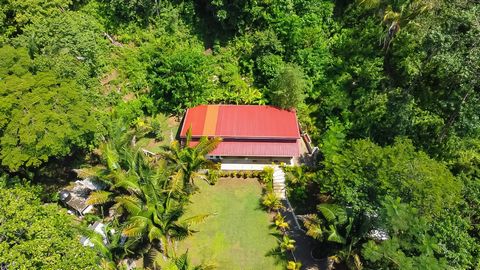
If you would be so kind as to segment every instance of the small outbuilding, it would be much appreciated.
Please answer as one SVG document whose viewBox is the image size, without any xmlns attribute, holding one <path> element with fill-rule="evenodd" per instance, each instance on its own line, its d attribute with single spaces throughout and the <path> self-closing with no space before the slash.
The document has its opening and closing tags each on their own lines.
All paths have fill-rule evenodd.
<svg viewBox="0 0 480 270">
<path fill-rule="evenodd" d="M 218 147 L 209 154 L 208 158 L 222 162 L 222 168 L 228 169 L 229 166 L 235 169 L 252 169 L 267 164 L 284 162 L 288 165 L 294 164 L 294 159 L 300 155 L 300 129 L 295 111 L 284 110 L 270 106 L 256 105 L 200 105 L 187 110 L 183 122 L 180 133 L 180 140 L 185 143 L 187 132 L 190 128 L 192 136 L 192 144 L 195 145 L 202 136 L 213 137 L 221 137 L 223 140 Z"/>
</svg>

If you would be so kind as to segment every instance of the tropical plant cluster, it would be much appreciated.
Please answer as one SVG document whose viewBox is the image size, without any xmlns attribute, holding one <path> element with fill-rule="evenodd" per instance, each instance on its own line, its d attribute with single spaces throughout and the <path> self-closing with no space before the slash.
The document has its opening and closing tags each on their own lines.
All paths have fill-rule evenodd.
<svg viewBox="0 0 480 270">
<path fill-rule="evenodd" d="M 296 247 L 296 241 L 290 237 L 289 233 L 290 229 L 290 225 L 287 221 L 285 216 L 285 207 L 280 198 L 273 190 L 273 167 L 267 166 L 260 174 L 261 176 L 260 180 L 263 185 L 263 195 L 261 199 L 261 204 L 265 210 L 269 212 L 272 218 L 272 227 L 274 227 L 278 233 L 276 235 L 279 247 L 272 251 L 271 255 L 279 257 L 287 261 L 286 269 L 291 270 L 297 270 L 301 269 L 302 263 L 296 259 L 292 254 Z"/>
<path fill-rule="evenodd" d="M 106 137 L 99 147 L 98 152 L 100 162 L 94 166 L 89 166 L 76 170 L 79 177 L 90 180 L 102 182 L 107 188 L 93 192 L 88 196 L 87 204 L 98 206 L 97 215 L 107 222 L 109 227 L 105 231 L 105 235 L 97 234 L 89 234 L 90 238 L 98 240 L 93 243 L 93 247 L 99 251 L 102 267 L 108 269 L 127 267 L 127 260 L 141 260 L 143 267 L 152 269 L 164 267 L 169 264 L 173 265 L 180 260 L 188 260 L 187 254 L 177 254 L 176 247 L 176 242 L 185 238 L 194 233 L 192 226 L 204 221 L 213 213 L 207 213 L 190 217 L 184 217 L 185 209 L 189 202 L 189 196 L 197 190 L 195 182 L 201 180 L 209 182 L 211 178 L 199 171 L 206 169 L 215 170 L 216 165 L 204 156 L 211 151 L 219 144 L 220 140 L 203 137 L 195 147 L 188 147 L 191 137 L 189 132 L 185 147 L 180 147 L 179 141 L 174 141 L 171 146 L 165 147 L 164 151 L 154 156 L 147 156 L 141 148 L 135 146 L 131 133 L 114 132 L 111 137 Z M 121 131 L 125 128 L 121 125 L 112 128 Z"/>
<path fill-rule="evenodd" d="M 307 132 L 318 149 L 312 166 L 286 169 L 288 195 L 295 208 L 304 218 L 306 230 L 317 242 L 320 257 L 330 257 L 334 263 L 355 269 L 476 269 L 480 267 L 480 48 L 479 2 L 466 0 L 337 1 L 325 0 L 205 0 L 201 1 L 39 0 L 26 1 L 6 0 L 0 3 L 0 174 L 6 187 L 0 201 L 9 196 L 23 199 L 1 206 L 10 217 L 0 220 L 0 231 L 10 219 L 17 220 L 7 232 L 0 234 L 0 263 L 10 263 L 14 257 L 30 268 L 88 269 L 102 261 L 117 264 L 124 258 L 171 257 L 173 269 L 187 269 L 187 256 L 171 253 L 172 242 L 189 232 L 181 214 L 195 188 L 194 179 L 216 180 L 220 173 L 203 174 L 205 149 L 183 148 L 177 144 L 166 150 L 166 155 L 147 157 L 136 143 L 145 136 L 163 142 L 169 116 L 181 117 L 186 108 L 200 104 L 266 104 L 296 111 L 303 132 Z M 79 257 L 57 264 L 60 257 L 70 258 L 70 250 L 81 250 L 90 257 L 92 251 L 73 244 L 81 234 L 72 219 L 56 208 L 57 192 L 77 177 L 71 170 L 79 168 L 104 182 L 108 188 L 92 197 L 100 218 L 112 217 L 107 223 L 115 233 L 109 233 L 111 247 L 76 265 Z M 38 228 L 51 229 L 54 224 L 59 231 L 47 240 Z M 14 226 L 25 222 L 24 216 L 32 216 L 23 230 Z M 268 191 L 262 201 L 275 201 Z M 119 242 L 133 244 L 125 252 Z M 13 242 L 11 232 L 20 237 Z M 122 240 L 122 233 L 131 236 Z"/>
</svg>

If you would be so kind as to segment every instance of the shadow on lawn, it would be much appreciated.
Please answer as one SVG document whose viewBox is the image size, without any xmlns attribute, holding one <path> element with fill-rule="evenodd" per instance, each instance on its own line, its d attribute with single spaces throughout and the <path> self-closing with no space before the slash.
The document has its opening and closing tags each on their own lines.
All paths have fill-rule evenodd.
<svg viewBox="0 0 480 270">
<path fill-rule="evenodd" d="M 290 251 L 282 252 L 280 245 L 284 236 L 282 233 L 278 232 L 273 232 L 269 234 L 275 237 L 277 241 L 279 246 L 275 247 L 268 251 L 265 255 L 265 257 L 272 257 L 276 266 L 281 265 L 285 265 L 288 261 L 293 259 L 293 256 L 292 256 Z"/>
</svg>

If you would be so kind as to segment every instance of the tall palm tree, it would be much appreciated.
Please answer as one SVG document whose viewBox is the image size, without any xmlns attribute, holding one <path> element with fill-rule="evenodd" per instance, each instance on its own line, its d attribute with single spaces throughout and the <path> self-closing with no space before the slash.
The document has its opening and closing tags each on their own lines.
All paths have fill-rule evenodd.
<svg viewBox="0 0 480 270">
<path fill-rule="evenodd" d="M 195 224 L 203 221 L 210 215 L 199 215 L 179 221 L 184 214 L 185 194 L 178 184 L 183 180 L 177 172 L 173 174 L 164 161 L 153 163 L 148 161 L 140 149 L 131 147 L 124 147 L 120 155 L 111 144 L 106 143 L 102 152 L 106 166 L 98 166 L 92 171 L 97 173 L 97 177 L 108 185 L 108 190 L 98 191 L 93 192 L 86 201 L 90 204 L 107 204 L 118 219 L 125 220 L 122 232 L 123 235 L 135 240 L 135 246 L 142 249 L 142 253 L 146 254 L 155 250 L 167 257 L 175 254 L 173 242 L 189 235 L 193 232 L 190 227 Z M 83 170 L 84 176 L 87 170 Z"/>
<path fill-rule="evenodd" d="M 190 193 L 191 189 L 195 187 L 195 181 L 200 179 L 208 182 L 208 177 L 200 170 L 207 169 L 215 169 L 216 167 L 215 163 L 207 159 L 206 155 L 215 149 L 221 143 L 221 138 L 213 138 L 203 137 L 193 143 L 192 139 L 191 130 L 188 129 L 185 144 L 183 147 L 178 141 L 174 141 L 170 146 L 166 148 L 162 155 L 165 159 L 173 164 L 178 176 L 183 179 L 183 184 L 186 191 Z"/>
</svg>

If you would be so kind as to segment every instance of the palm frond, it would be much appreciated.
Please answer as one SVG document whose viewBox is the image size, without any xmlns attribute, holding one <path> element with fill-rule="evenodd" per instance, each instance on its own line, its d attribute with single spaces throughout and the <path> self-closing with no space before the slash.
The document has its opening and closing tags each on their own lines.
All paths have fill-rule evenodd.
<svg viewBox="0 0 480 270">
<path fill-rule="evenodd" d="M 140 199 L 134 196 L 123 195 L 116 198 L 115 199 L 117 207 L 118 207 L 122 208 L 128 211 L 128 213 L 135 215 L 140 212 L 142 208 L 141 201 Z"/>
<path fill-rule="evenodd" d="M 317 208 L 322 214 L 329 223 L 333 223 L 344 224 L 347 220 L 348 217 L 346 209 L 338 205 L 332 204 L 321 204 L 317 206 Z"/>
<path fill-rule="evenodd" d="M 205 222 L 208 218 L 212 216 L 212 214 L 200 214 L 202 215 L 198 215 L 190 217 L 181 222 L 189 226 L 201 224 Z"/>
<path fill-rule="evenodd" d="M 100 175 L 104 175 L 103 174 L 106 170 L 106 168 L 104 166 L 98 165 L 97 166 L 80 168 L 78 169 L 74 169 L 73 171 L 77 174 L 78 178 L 84 179 L 91 178 L 99 178 Z"/>
<path fill-rule="evenodd" d="M 151 242 L 156 239 L 160 240 L 161 239 L 163 235 L 161 230 L 157 227 L 153 225 L 151 225 L 148 234 L 149 241 Z"/>
<path fill-rule="evenodd" d="M 202 137 L 199 142 L 194 148 L 199 154 L 203 156 L 206 155 L 216 149 L 221 142 L 222 142 L 222 138 L 218 137 L 215 137 L 210 139 L 206 137 Z"/>
<path fill-rule="evenodd" d="M 88 205 L 92 205 L 103 204 L 107 202 L 112 201 L 112 193 L 108 191 L 98 190 L 100 191 L 95 191 L 90 194 L 86 201 L 87 206 Z"/>
<path fill-rule="evenodd" d="M 113 186 L 113 188 L 120 188 L 118 187 L 124 188 L 124 189 L 129 191 L 129 192 L 137 194 L 140 193 L 140 186 L 136 177 L 132 176 L 126 176 L 128 177 L 123 177 L 117 181 L 116 182 Z"/>
<path fill-rule="evenodd" d="M 126 226 L 122 231 L 123 234 L 128 237 L 140 237 L 146 230 L 149 225 L 149 222 L 147 218 L 139 217 L 140 216 L 135 216 L 129 220 Z"/>
<path fill-rule="evenodd" d="M 341 244 L 345 244 L 346 240 L 339 234 L 335 226 L 330 224 L 328 233 L 329 233 L 327 240 L 333 242 L 339 243 Z"/>
</svg>

